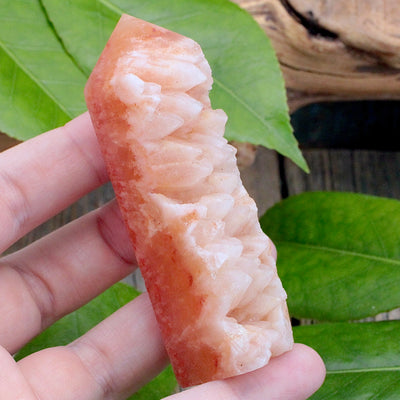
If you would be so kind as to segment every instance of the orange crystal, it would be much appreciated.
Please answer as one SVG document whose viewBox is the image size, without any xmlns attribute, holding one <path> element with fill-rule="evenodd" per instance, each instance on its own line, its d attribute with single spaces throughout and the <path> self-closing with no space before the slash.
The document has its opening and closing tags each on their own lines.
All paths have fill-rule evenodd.
<svg viewBox="0 0 400 400">
<path fill-rule="evenodd" d="M 286 294 L 278 277 L 270 240 L 262 231 L 258 221 L 256 205 L 243 187 L 236 163 L 235 149 L 223 138 L 226 120 L 225 112 L 211 109 L 209 94 L 212 83 L 211 71 L 199 45 L 189 38 L 124 14 L 115 29 L 90 77 L 85 90 L 87 104 L 121 210 L 126 223 L 174 371 L 179 383 L 184 387 L 241 374 L 268 364 L 269 359 L 291 349 L 293 341 L 286 303 Z"/>
</svg>

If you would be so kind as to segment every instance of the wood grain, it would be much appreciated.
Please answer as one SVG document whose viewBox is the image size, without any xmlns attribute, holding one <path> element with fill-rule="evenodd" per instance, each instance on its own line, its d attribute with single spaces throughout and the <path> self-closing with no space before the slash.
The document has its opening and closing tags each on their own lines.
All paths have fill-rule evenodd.
<svg viewBox="0 0 400 400">
<path fill-rule="evenodd" d="M 241 168 L 240 170 L 243 183 L 250 195 L 255 201 L 258 207 L 259 216 L 263 215 L 267 209 L 277 202 L 281 200 L 281 185 L 279 165 L 279 158 L 276 152 L 262 147 L 258 147 L 256 152 L 254 164 Z"/>
<path fill-rule="evenodd" d="M 278 57 L 285 80 L 289 99 L 289 108 L 293 111 L 307 104 L 323 101 L 377 99 L 400 99 L 400 27 L 398 23 L 400 11 L 396 0 L 325 0 L 235 0 L 238 4 L 252 14 L 270 39 Z"/>
<path fill-rule="evenodd" d="M 325 149 L 323 150 L 304 150 L 303 153 L 312 173 L 306 174 L 288 160 L 285 160 L 285 172 L 284 177 L 287 183 L 289 195 L 294 195 L 306 191 L 330 190 L 355 192 L 392 198 L 400 199 L 400 152 L 383 152 L 363 150 L 339 150 Z"/>
</svg>

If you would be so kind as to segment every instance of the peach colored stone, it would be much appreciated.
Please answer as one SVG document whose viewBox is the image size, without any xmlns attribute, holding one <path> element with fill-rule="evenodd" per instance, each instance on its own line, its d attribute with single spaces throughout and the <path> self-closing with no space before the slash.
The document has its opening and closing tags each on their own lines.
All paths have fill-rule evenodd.
<svg viewBox="0 0 400 400">
<path fill-rule="evenodd" d="M 223 111 L 211 109 L 209 97 L 212 82 L 211 71 L 199 45 L 193 40 L 136 18 L 124 15 L 115 29 L 88 81 L 85 92 L 88 106 L 118 200 L 127 225 L 174 371 L 180 384 L 186 386 L 237 375 L 264 366 L 270 358 L 291 349 L 293 341 L 286 303 L 286 294 L 278 277 L 270 240 L 262 231 L 258 222 L 256 205 L 243 187 L 236 163 L 235 150 L 223 137 L 227 117 Z"/>
</svg>

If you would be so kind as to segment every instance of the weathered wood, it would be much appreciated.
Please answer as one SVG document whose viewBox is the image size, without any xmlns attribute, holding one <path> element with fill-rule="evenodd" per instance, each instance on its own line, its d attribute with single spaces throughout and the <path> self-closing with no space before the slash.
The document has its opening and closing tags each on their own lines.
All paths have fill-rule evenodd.
<svg viewBox="0 0 400 400">
<path fill-rule="evenodd" d="M 358 50 L 370 53 L 384 64 L 396 68 L 400 68 L 400 43 L 398 22 L 400 15 L 400 10 L 398 6 L 398 1 L 388 0 L 324 1 L 318 0 L 289 0 L 290 5 L 299 14 L 299 18 L 303 18 L 316 27 L 320 27 L 340 39 L 345 45 Z"/>
<path fill-rule="evenodd" d="M 400 152 L 358 151 L 354 153 L 354 176 L 358 178 L 355 179 L 355 191 L 358 192 L 372 194 L 385 197 L 400 199 Z"/>
<path fill-rule="evenodd" d="M 281 185 L 278 156 L 274 151 L 259 147 L 256 152 L 253 164 L 240 168 L 243 183 L 250 195 L 255 201 L 258 207 L 258 212 L 260 216 L 270 207 L 277 202 L 281 200 Z"/>
<path fill-rule="evenodd" d="M 400 99 L 400 27 L 398 23 L 400 16 L 400 9 L 396 0 L 325 0 L 235 0 L 239 5 L 252 13 L 271 41 L 279 60 L 286 84 L 290 109 L 293 111 L 307 104 L 322 101 L 372 99 Z"/>
<path fill-rule="evenodd" d="M 306 174 L 288 160 L 285 160 L 285 177 L 289 195 L 294 195 L 306 191 L 330 190 L 355 192 L 400 199 L 400 152 L 384 152 L 361 150 L 329 150 L 304 150 L 303 153 L 311 170 L 311 174 Z"/>
</svg>

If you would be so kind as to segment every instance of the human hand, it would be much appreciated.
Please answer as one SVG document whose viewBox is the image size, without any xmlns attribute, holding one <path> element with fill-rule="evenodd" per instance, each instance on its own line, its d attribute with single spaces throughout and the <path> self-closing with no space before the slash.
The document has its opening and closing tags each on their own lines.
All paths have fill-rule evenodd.
<svg viewBox="0 0 400 400">
<path fill-rule="evenodd" d="M 0 258 L 0 400 L 77 400 L 124 399 L 159 373 L 167 364 L 168 360 L 147 294 L 143 294 L 122 308 L 83 336 L 67 346 L 45 349 L 16 362 L 11 355 L 44 329 L 66 314 L 78 308 L 136 269 L 135 257 L 117 206 L 114 201 L 65 226 L 19 251 Z M 88 114 L 84 114 L 63 127 L 46 133 L 0 154 L 0 253 L 25 234 L 107 180 L 107 175 Z M 266 367 L 238 377 L 207 383 L 168 397 L 169 400 L 222 399 L 264 399 L 306 399 L 321 385 L 325 374 L 323 363 L 314 351 L 304 345 L 295 345 L 293 350 L 272 360 Z"/>
</svg>

